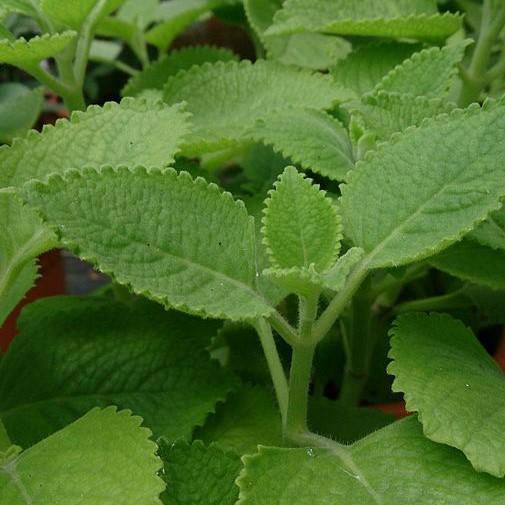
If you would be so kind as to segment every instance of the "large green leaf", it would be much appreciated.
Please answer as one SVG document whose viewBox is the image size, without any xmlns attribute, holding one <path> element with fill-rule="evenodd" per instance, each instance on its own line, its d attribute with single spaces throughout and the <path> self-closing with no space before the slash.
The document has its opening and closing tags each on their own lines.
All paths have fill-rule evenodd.
<svg viewBox="0 0 505 505">
<path fill-rule="evenodd" d="M 267 30 L 266 35 L 277 35 L 295 33 L 303 31 L 349 35 L 387 37 L 391 38 L 406 38 L 433 41 L 442 40 L 458 30 L 461 24 L 461 16 L 452 13 L 438 14 L 435 0 L 361 0 L 357 2 L 353 0 L 285 0 L 282 9 L 275 14 L 273 26 Z"/>
<path fill-rule="evenodd" d="M 202 439 L 205 443 L 217 442 L 221 446 L 233 451 L 240 455 L 256 452 L 258 445 L 275 446 L 282 445 L 281 421 L 279 411 L 275 405 L 272 393 L 259 387 L 244 386 L 235 393 L 232 393 L 225 403 L 217 406 L 216 413 L 210 416 L 203 427 L 195 432 L 195 438 Z"/>
<path fill-rule="evenodd" d="M 476 470 L 500 477 L 505 476 L 505 442 L 503 435 L 505 424 L 505 378 L 502 371 L 479 343 L 472 333 L 460 322 L 444 314 L 405 314 L 396 320 L 392 333 L 390 357 L 394 360 L 389 366 L 388 371 L 395 376 L 393 390 L 404 392 L 408 411 L 418 411 L 426 436 L 435 441 L 453 446 L 463 451 Z"/>
<path fill-rule="evenodd" d="M 146 90 L 155 89 L 162 90 L 169 77 L 176 74 L 182 70 L 187 70 L 194 65 L 200 65 L 206 62 L 227 61 L 237 60 L 237 56 L 228 49 L 209 46 L 190 46 L 172 52 L 168 55 L 161 58 L 131 78 L 121 92 L 123 96 L 133 96 L 138 95 Z"/>
<path fill-rule="evenodd" d="M 76 505 L 161 505 L 158 495 L 165 489 L 163 482 L 157 474 L 163 464 L 155 454 L 156 446 L 149 438 L 150 431 L 140 427 L 142 420 L 138 417 L 132 417 L 128 411 L 116 412 L 115 408 L 108 408 L 104 410 L 94 409 L 71 425 L 21 453 L 0 463 L 0 503 L 7 505 Z"/>
<path fill-rule="evenodd" d="M 415 53 L 408 59 L 388 73 L 376 86 L 375 91 L 383 91 L 405 93 L 417 96 L 424 96 L 438 98 L 446 96 L 457 73 L 457 64 L 461 62 L 465 50 L 470 41 L 466 40 L 460 43 L 456 43 L 440 48 L 434 47 Z"/>
<path fill-rule="evenodd" d="M 191 154 L 220 149 L 238 141 L 244 140 L 244 134 L 258 120 L 271 113 L 291 108 L 328 109 L 337 102 L 349 97 L 349 93 L 341 88 L 328 76 L 286 66 L 269 61 L 260 60 L 252 65 L 249 61 L 208 64 L 193 68 L 169 78 L 164 90 L 165 100 L 170 104 L 186 102 L 188 111 L 193 114 L 194 131 L 188 139 L 184 152 Z"/>
<path fill-rule="evenodd" d="M 331 73 L 337 82 L 341 84 L 345 87 L 354 91 L 359 95 L 372 91 L 385 75 L 420 48 L 419 44 L 400 43 L 392 41 L 388 42 L 383 42 L 379 43 L 373 43 L 359 46 L 354 50 L 344 59 L 331 68 Z"/>
<path fill-rule="evenodd" d="M 241 202 L 235 202 L 230 194 L 223 193 L 216 185 L 209 185 L 201 178 L 194 180 L 185 171 L 178 174 L 173 170 L 149 171 L 140 168 L 132 171 L 127 169 L 74 172 L 63 178 L 55 175 L 47 185 L 38 182 L 26 188 L 24 195 L 30 204 L 40 209 L 48 222 L 57 228 L 64 244 L 91 261 L 103 271 L 112 274 L 119 283 L 128 284 L 134 292 L 143 294 L 170 307 L 204 316 L 237 320 L 269 315 L 272 309 L 255 290 L 255 242 L 254 223 Z"/>
<path fill-rule="evenodd" d="M 468 234 L 467 238 L 476 241 L 482 245 L 497 249 L 505 250 L 505 207 L 502 206 L 500 209 L 490 214 L 486 220 Z"/>
<path fill-rule="evenodd" d="M 294 505 L 351 505 L 402 505 L 406 504 L 429 505 L 501 505 L 505 499 L 505 481 L 485 474 L 476 473 L 461 453 L 455 449 L 432 442 L 423 436 L 420 424 L 413 417 L 403 421 L 394 423 L 349 446 L 336 446 L 328 440 L 328 448 L 260 448 L 259 454 L 244 457 L 245 467 L 238 480 L 240 491 L 239 505 L 289 504 Z"/>
<path fill-rule="evenodd" d="M 167 488 L 161 497 L 164 505 L 234 505 L 238 497 L 238 488 L 235 484 L 235 480 L 243 466 L 238 455 L 224 450 L 219 446 L 214 444 L 207 447 L 200 441 L 196 441 L 191 444 L 179 441 L 174 444 L 169 444 L 166 440 L 160 439 L 160 456 L 164 463 L 164 470 L 163 477 L 167 484 Z"/>
<path fill-rule="evenodd" d="M 304 168 L 320 174 L 334 180 L 343 181 L 348 171 L 354 167 L 354 156 L 350 140 L 347 131 L 341 123 L 325 112 L 312 110 L 296 109 L 288 109 L 269 115 L 257 121 L 247 134 L 256 140 L 272 146 L 277 151 L 281 152 L 285 158 L 290 158 L 294 163 L 298 163 Z"/>
<path fill-rule="evenodd" d="M 61 173 L 71 168 L 81 168 L 85 166 L 101 167 L 105 165 L 134 167 L 140 165 L 148 167 L 164 167 L 173 162 L 182 138 L 188 131 L 187 115 L 180 106 L 170 107 L 161 103 L 148 103 L 142 99 L 124 98 L 120 104 L 109 102 L 102 107 L 90 106 L 86 112 L 74 112 L 70 120 L 59 120 L 55 126 L 45 126 L 42 133 L 32 132 L 22 139 L 16 140 L 13 145 L 0 148 L 0 186 L 18 186 L 31 179 L 44 178 L 53 173 Z"/>
<path fill-rule="evenodd" d="M 313 185 L 310 179 L 306 178 L 293 167 L 287 167 L 276 183 L 274 188 L 266 202 L 263 233 L 265 243 L 271 264 L 276 268 L 287 269 L 294 267 L 302 267 L 309 268 L 312 264 L 317 271 L 322 272 L 332 266 L 340 249 L 341 229 L 340 219 L 332 202 L 317 185 Z"/>
<path fill-rule="evenodd" d="M 142 300 L 130 307 L 119 303 L 97 298 L 52 297 L 31 305 L 23 313 L 20 323 L 20 332 L 0 363 L 0 415 L 14 443 L 28 446 L 70 423 L 94 406 L 118 405 L 142 416 L 146 424 L 158 436 L 164 435 L 172 439 L 190 437 L 194 427 L 203 423 L 207 415 L 237 384 L 236 379 L 210 358 L 206 348 L 216 330 L 216 324 L 176 312 L 166 312 L 158 305 Z"/>
<path fill-rule="evenodd" d="M 36 36 L 29 40 L 22 38 L 12 41 L 5 39 L 0 39 L 0 63 L 6 63 L 23 68 L 29 68 L 37 65 L 40 61 L 56 55 L 65 49 L 76 37 L 76 33 L 72 31 L 55 34 L 45 34 L 41 36 Z"/>
<path fill-rule="evenodd" d="M 458 110 L 448 115 L 425 121 L 421 127 L 412 129 L 372 152 L 350 174 L 348 184 L 341 187 L 340 210 L 343 216 L 345 232 L 355 245 L 362 247 L 368 255 L 367 264 L 371 268 L 401 265 L 430 256 L 456 241 L 486 217 L 488 213 L 500 207 L 500 199 L 505 193 L 505 167 L 502 161 L 505 151 L 502 132 L 505 125 L 504 103 L 482 108 L 474 105 L 464 111 Z"/>
<path fill-rule="evenodd" d="M 467 281 L 477 284 L 481 284 L 494 289 L 505 289 L 505 251 L 493 249 L 470 240 L 464 240 L 453 245 L 430 259 L 430 263 L 440 270 Z"/>
<path fill-rule="evenodd" d="M 25 207 L 14 194 L 0 193 L 0 326 L 29 289 L 33 286 L 37 275 L 37 269 L 35 259 L 38 255 L 56 245 L 56 237 L 42 222 L 35 212 Z"/>
</svg>

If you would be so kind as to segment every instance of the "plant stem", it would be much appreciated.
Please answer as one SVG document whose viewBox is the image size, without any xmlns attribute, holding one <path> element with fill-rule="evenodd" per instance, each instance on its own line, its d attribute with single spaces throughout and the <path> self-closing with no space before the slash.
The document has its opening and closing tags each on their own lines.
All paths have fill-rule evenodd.
<svg viewBox="0 0 505 505">
<path fill-rule="evenodd" d="M 483 88 L 487 84 L 486 77 L 486 71 L 491 54 L 492 48 L 499 34 L 505 23 L 505 6 L 502 6 L 497 12 L 493 12 L 491 4 L 491 0 L 484 0 L 479 38 L 475 47 L 469 67 L 466 74 L 458 101 L 460 106 L 465 107 L 471 103 L 477 101 Z"/>
<path fill-rule="evenodd" d="M 271 376 L 279 407 L 283 424 L 285 423 L 287 413 L 289 392 L 288 385 L 284 370 L 278 354 L 274 338 L 273 337 L 270 324 L 265 319 L 261 318 L 256 320 L 253 324 L 259 336 L 260 340 Z"/>
<path fill-rule="evenodd" d="M 415 300 L 405 302 L 398 305 L 394 308 L 394 313 L 399 314 L 407 312 L 414 312 L 429 311 L 446 310 L 469 307 L 473 305 L 471 300 L 464 292 L 464 288 L 444 295 Z"/>
<path fill-rule="evenodd" d="M 285 319 L 278 311 L 274 311 L 272 315 L 269 316 L 268 320 L 271 325 L 284 340 L 291 346 L 295 345 L 298 341 L 298 335 L 296 331 Z"/>
</svg>

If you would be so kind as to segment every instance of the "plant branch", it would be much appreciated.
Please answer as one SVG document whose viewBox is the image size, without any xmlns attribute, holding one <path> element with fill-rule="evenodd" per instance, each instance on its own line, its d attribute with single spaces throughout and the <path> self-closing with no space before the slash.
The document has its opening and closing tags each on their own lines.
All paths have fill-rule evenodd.
<svg viewBox="0 0 505 505">
<path fill-rule="evenodd" d="M 404 302 L 396 306 L 393 311 L 395 315 L 407 312 L 420 312 L 446 310 L 469 307 L 473 305 L 472 301 L 465 293 L 464 288 L 444 295 L 442 295 Z"/>
<path fill-rule="evenodd" d="M 298 335 L 296 331 L 286 320 L 278 311 L 274 311 L 272 315 L 269 316 L 268 320 L 271 325 L 275 330 L 288 344 L 292 346 L 296 344 L 299 339 Z"/>
</svg>

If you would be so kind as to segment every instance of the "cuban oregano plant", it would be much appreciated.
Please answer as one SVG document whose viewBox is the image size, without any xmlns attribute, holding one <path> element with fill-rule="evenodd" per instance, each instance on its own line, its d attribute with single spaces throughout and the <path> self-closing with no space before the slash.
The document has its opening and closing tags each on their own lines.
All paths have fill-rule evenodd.
<svg viewBox="0 0 505 505">
<path fill-rule="evenodd" d="M 115 0 L 0 0 L 0 21 L 15 12 L 36 20 L 41 35 L 18 40 L 1 24 L 0 61 L 19 67 L 62 96 L 71 116 L 27 134 L 24 115 L 0 152 L 0 324 L 37 280 L 37 255 L 58 246 L 69 250 L 111 278 L 111 286 L 87 296 L 58 296 L 28 304 L 18 321 L 19 332 L 0 361 L 0 503 L 8 505 L 40 504 L 301 505 L 502 505 L 505 501 L 505 379 L 496 359 L 505 318 L 505 34 L 505 5 L 499 0 L 439 2 L 432 0 L 181 0 L 140 2 Z M 132 76 L 121 91 L 122 100 L 86 107 L 82 89 L 88 58 L 98 55 L 103 40 L 127 45 L 141 68 L 110 62 Z M 166 51 L 179 33 L 212 13 L 243 26 L 258 53 L 255 61 L 243 61 L 228 49 L 203 46 Z M 409 417 L 397 421 L 383 405 L 404 400 Z M 30 97 L 41 100 L 38 87 Z"/>
</svg>

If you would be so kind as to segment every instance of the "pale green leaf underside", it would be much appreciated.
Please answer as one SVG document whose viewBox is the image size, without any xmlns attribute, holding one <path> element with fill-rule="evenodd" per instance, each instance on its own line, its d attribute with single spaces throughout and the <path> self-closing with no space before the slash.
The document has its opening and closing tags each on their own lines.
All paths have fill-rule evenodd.
<svg viewBox="0 0 505 505">
<path fill-rule="evenodd" d="M 472 283 L 484 285 L 494 289 L 505 289 L 505 250 L 496 250 L 470 240 L 464 240 L 453 245 L 430 259 L 430 263 L 438 269 Z"/>
<path fill-rule="evenodd" d="M 311 32 L 330 33 L 345 35 L 372 36 L 394 38 L 407 38 L 432 41 L 442 40 L 459 29 L 461 22 L 461 17 L 455 14 L 447 13 L 442 15 L 437 13 L 436 2 L 429 0 L 361 0 L 357 2 L 350 0 L 287 0 L 283 5 L 282 9 L 275 14 L 273 26 L 267 30 L 266 35 L 279 35 L 307 31 Z"/>
<path fill-rule="evenodd" d="M 33 286 L 37 276 L 36 257 L 56 244 L 56 237 L 42 222 L 40 218 L 32 211 L 24 206 L 20 200 L 13 194 L 0 193 L 0 326 L 28 290 Z"/>
<path fill-rule="evenodd" d="M 325 273 L 321 276 L 324 286 L 334 291 L 340 291 L 343 287 L 347 278 L 355 266 L 363 259 L 364 253 L 363 249 L 356 247 L 352 247 L 343 255 L 339 257 L 335 264 Z"/>
<path fill-rule="evenodd" d="M 150 431 L 140 427 L 141 418 L 131 416 L 128 411 L 116 412 L 115 407 L 103 410 L 95 409 L 71 425 L 26 450 L 16 457 L 0 464 L 0 503 L 8 505 L 54 505 L 58 504 L 101 505 L 161 505 L 158 495 L 164 488 L 163 480 L 156 475 L 163 464 L 155 454 L 156 446 L 149 438 Z"/>
<path fill-rule="evenodd" d="M 340 208 L 344 221 L 344 231 L 355 245 L 362 247 L 368 256 L 366 261 L 371 268 L 396 266 L 427 257 L 456 241 L 486 217 L 489 212 L 498 208 L 500 199 L 505 193 L 505 166 L 502 161 L 505 154 L 504 134 L 505 130 L 505 117 L 503 104 L 481 110 L 477 105 L 465 111 L 457 110 L 449 115 L 426 121 L 420 128 L 413 128 L 369 154 L 351 173 L 348 184 L 343 187 Z"/>
<path fill-rule="evenodd" d="M 274 268 L 268 268 L 262 271 L 262 278 L 266 278 L 274 284 L 278 286 L 288 293 L 294 293 L 305 296 L 309 296 L 315 293 L 320 292 L 323 287 L 323 281 L 321 276 L 315 269 L 313 263 L 308 267 Z"/>
<path fill-rule="evenodd" d="M 377 85 L 374 92 L 381 91 L 404 93 L 416 96 L 424 96 L 432 98 L 441 98 L 447 95 L 449 89 L 457 73 L 457 64 L 461 62 L 465 50 L 470 41 L 466 40 L 460 43 L 452 44 L 441 48 L 434 47 L 415 53 L 408 59 L 388 73 Z"/>
<path fill-rule="evenodd" d="M 267 200 L 264 214 L 262 231 L 269 258 L 272 266 L 282 269 L 288 269 L 294 267 L 302 267 L 309 268 L 312 264 L 317 272 L 324 272 L 333 264 L 340 249 L 341 231 L 341 221 L 332 202 L 320 189 L 318 185 L 313 185 L 311 179 L 306 178 L 293 167 L 287 167 L 276 183 Z"/>
<path fill-rule="evenodd" d="M 185 101 L 187 110 L 193 114 L 192 119 L 194 130 L 187 140 L 183 152 L 196 154 L 207 151 L 220 149 L 236 142 L 245 140 L 244 135 L 258 120 L 271 113 L 291 108 L 328 109 L 337 102 L 349 97 L 349 93 L 338 86 L 330 77 L 264 60 L 259 60 L 252 65 L 249 61 L 208 64 L 193 68 L 169 78 L 164 90 L 165 100 L 171 104 Z"/>
<path fill-rule="evenodd" d="M 201 441 L 196 441 L 191 444 L 179 441 L 174 444 L 169 444 L 166 440 L 160 439 L 160 456 L 164 463 L 164 472 L 163 477 L 167 484 L 167 490 L 161 495 L 164 505 L 234 505 L 238 497 L 238 488 L 234 482 L 243 466 L 238 455 L 224 450 L 218 445 L 205 446 Z"/>
<path fill-rule="evenodd" d="M 378 431 L 347 448 L 343 447 L 338 453 L 328 449 L 317 449 L 261 448 L 258 455 L 244 457 L 245 467 L 239 478 L 240 496 L 239 505 L 314 505 L 358 505 L 501 505 L 505 499 L 505 481 L 475 471 L 461 453 L 455 449 L 432 442 L 423 436 L 420 423 L 413 417 L 392 424 Z"/>
<path fill-rule="evenodd" d="M 367 45 L 361 46 L 354 50 L 344 59 L 331 68 L 331 73 L 337 82 L 346 88 L 354 91 L 359 95 L 372 91 L 382 78 L 397 65 L 398 65 L 420 48 L 420 44 L 415 44 L 401 43 L 392 41 L 390 42 L 372 43 Z"/>
<path fill-rule="evenodd" d="M 237 60 L 237 56 L 228 49 L 209 46 L 190 46 L 175 51 L 153 63 L 131 78 L 121 92 L 123 96 L 136 96 L 149 89 L 157 89 L 162 90 L 168 78 L 182 70 L 187 70 L 194 65 L 200 65 L 206 62 L 227 61 Z"/>
<path fill-rule="evenodd" d="M 476 241 L 482 245 L 497 249 L 505 250 L 505 207 L 502 206 L 500 209 L 490 214 L 486 220 L 468 234 L 467 238 Z"/>
<path fill-rule="evenodd" d="M 347 131 L 340 122 L 326 113 L 321 111 L 298 109 L 290 109 L 267 115 L 261 119 L 248 131 L 247 136 L 271 146 L 285 157 L 290 159 L 304 168 L 320 174 L 334 180 L 340 181 L 344 180 L 347 172 L 354 167 L 354 157 L 350 140 Z"/>
<path fill-rule="evenodd" d="M 392 389 L 404 392 L 408 411 L 418 411 L 425 436 L 435 441 L 461 449 L 478 472 L 487 472 L 497 477 L 505 476 L 505 442 L 503 435 L 505 424 L 505 378 L 503 373 L 470 331 L 460 322 L 445 314 L 406 314 L 396 320 L 392 333 L 390 357 L 394 360 L 387 369 L 395 378 Z"/>
<path fill-rule="evenodd" d="M 82 258 L 89 260 L 101 270 L 112 275 L 120 283 L 129 285 L 132 290 L 166 305 L 187 312 L 216 318 L 245 319 L 268 315 L 272 309 L 253 287 L 255 276 L 255 240 L 254 225 L 241 202 L 234 202 L 230 194 L 222 193 L 217 186 L 207 184 L 203 179 L 192 180 L 186 172 L 178 174 L 172 169 L 164 171 L 148 171 L 140 168 L 132 171 L 125 169 L 104 169 L 99 173 L 91 169 L 81 173 L 71 172 L 66 178 L 52 177 L 48 185 L 38 183 L 30 186 L 23 192 L 27 201 L 41 211 L 48 223 L 56 227 L 64 244 L 79 253 Z"/>
<path fill-rule="evenodd" d="M 168 312 L 156 304 L 142 300 L 130 306 L 98 298 L 52 297 L 29 306 L 22 315 L 19 334 L 0 363 L 0 415 L 13 441 L 26 448 L 68 424 L 95 406 L 117 405 L 143 417 L 145 425 L 157 436 L 190 439 L 194 426 L 202 424 L 217 402 L 224 400 L 229 392 L 237 386 L 237 380 L 210 358 L 206 349 L 217 328 L 215 323 L 176 312 Z"/>
<path fill-rule="evenodd" d="M 245 386 L 235 393 L 232 393 L 225 403 L 217 406 L 216 413 L 210 416 L 203 427 L 195 432 L 194 437 L 207 443 L 216 442 L 221 446 L 235 452 L 240 455 L 254 453 L 259 445 L 275 446 L 282 445 L 281 422 L 280 416 L 271 393 L 259 387 Z"/>
<path fill-rule="evenodd" d="M 45 34 L 41 36 L 36 36 L 29 40 L 22 38 L 11 41 L 4 39 L 0 39 L 0 63 L 6 63 L 24 68 L 28 68 L 32 66 L 37 65 L 40 61 L 56 55 L 66 48 L 76 37 L 76 33 L 72 31 L 67 31 L 59 34 Z"/>
<path fill-rule="evenodd" d="M 162 103 L 148 103 L 142 99 L 124 98 L 120 104 L 109 102 L 102 107 L 90 106 L 86 112 L 74 112 L 70 120 L 59 120 L 55 126 L 45 126 L 41 134 L 32 130 L 25 138 L 14 141 L 13 146 L 0 147 L 0 186 L 18 186 L 31 179 L 43 179 L 51 174 L 62 173 L 68 169 L 89 166 L 101 167 L 105 165 L 134 167 L 140 165 L 150 168 L 161 168 L 173 162 L 182 138 L 189 129 L 187 115 L 180 106 L 170 107 Z"/>
</svg>

